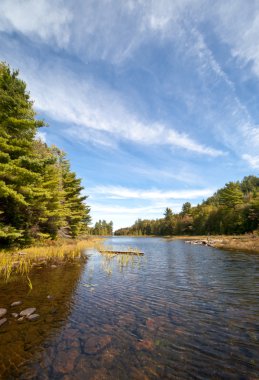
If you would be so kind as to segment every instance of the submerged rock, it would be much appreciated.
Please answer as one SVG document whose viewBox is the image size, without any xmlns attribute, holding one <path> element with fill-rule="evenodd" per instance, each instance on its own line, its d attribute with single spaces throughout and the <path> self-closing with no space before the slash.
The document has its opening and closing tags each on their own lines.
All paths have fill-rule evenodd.
<svg viewBox="0 0 259 380">
<path fill-rule="evenodd" d="M 16 301 L 12 303 L 11 306 L 12 307 L 18 306 L 22 304 L 22 301 Z"/>
<path fill-rule="evenodd" d="M 33 308 L 28 308 L 20 312 L 20 316 L 25 316 L 27 317 L 32 314 L 36 311 L 36 308 L 35 308 L 31 307 Z"/>
<path fill-rule="evenodd" d="M 91 337 L 86 340 L 84 349 L 85 353 L 90 354 L 95 354 L 101 351 L 110 344 L 111 340 L 112 340 L 111 336 L 107 335 L 105 336 L 93 336 Z"/>
<path fill-rule="evenodd" d="M 53 269 L 57 268 L 57 265 L 53 264 L 51 266 L 52 270 Z"/>
<path fill-rule="evenodd" d="M 12 313 L 11 315 L 15 318 L 16 318 L 20 315 L 17 313 Z"/>
<path fill-rule="evenodd" d="M 3 308 L 0 308 L 0 318 L 4 316 L 7 312 L 7 309 Z"/>
<path fill-rule="evenodd" d="M 7 318 L 4 318 L 0 319 L 0 326 L 4 324 L 7 320 Z"/>
<path fill-rule="evenodd" d="M 153 351 L 154 347 L 154 342 L 152 340 L 148 339 L 143 339 L 145 340 L 142 340 L 138 342 L 137 341 L 136 348 L 139 352 L 140 350 Z"/>
<path fill-rule="evenodd" d="M 39 318 L 41 316 L 38 314 L 31 314 L 27 316 L 27 319 L 31 321 L 33 321 Z"/>
<path fill-rule="evenodd" d="M 63 374 L 69 373 L 73 371 L 76 359 L 79 357 L 80 353 L 77 349 L 73 348 L 73 349 L 66 351 L 59 351 L 56 356 L 53 365 L 55 372 Z"/>
</svg>

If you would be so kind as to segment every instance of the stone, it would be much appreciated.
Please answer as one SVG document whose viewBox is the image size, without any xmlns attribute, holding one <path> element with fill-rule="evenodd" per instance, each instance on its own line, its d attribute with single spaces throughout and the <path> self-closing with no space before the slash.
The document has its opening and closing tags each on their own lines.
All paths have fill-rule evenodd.
<svg viewBox="0 0 259 380">
<path fill-rule="evenodd" d="M 33 308 L 28 308 L 20 312 L 20 316 L 25 316 L 27 317 L 32 314 L 36 311 L 36 308 L 32 307 Z"/>
<path fill-rule="evenodd" d="M 12 313 L 11 315 L 15 318 L 16 318 L 20 315 L 17 313 Z"/>
<path fill-rule="evenodd" d="M 135 315 L 132 313 L 126 313 L 122 315 L 121 315 L 118 321 L 118 324 L 123 327 L 129 326 L 135 323 Z"/>
<path fill-rule="evenodd" d="M 12 307 L 18 306 L 22 304 L 22 301 L 16 301 L 12 303 L 11 306 Z"/>
<path fill-rule="evenodd" d="M 29 321 L 33 321 L 38 319 L 40 316 L 39 314 L 31 314 L 27 316 L 27 318 Z"/>
<path fill-rule="evenodd" d="M 93 336 L 87 339 L 85 343 L 84 350 L 85 353 L 90 354 L 94 354 L 98 353 L 103 350 L 103 349 L 109 345 L 112 339 L 111 336 L 107 335 L 105 336 Z"/>
<path fill-rule="evenodd" d="M 57 268 L 57 265 L 52 264 L 51 267 L 53 269 Z"/>
<path fill-rule="evenodd" d="M 69 328 L 64 331 L 64 335 L 66 339 L 71 339 L 71 340 L 75 339 L 80 336 L 80 331 L 77 329 L 71 328 Z"/>
<path fill-rule="evenodd" d="M 7 320 L 7 318 L 4 318 L 0 319 L 0 326 L 4 324 Z"/>
<path fill-rule="evenodd" d="M 101 362 L 104 368 L 105 367 L 108 365 L 111 365 L 112 362 L 116 360 L 116 358 L 120 355 L 120 351 L 118 349 L 114 348 L 107 348 L 107 350 L 104 350 L 104 351 L 101 358 Z"/>
<path fill-rule="evenodd" d="M 79 355 L 79 351 L 77 349 L 73 348 L 73 349 L 66 351 L 59 351 L 57 354 L 53 364 L 55 372 L 61 373 L 64 374 L 72 372 L 74 368 L 75 362 Z"/>
<path fill-rule="evenodd" d="M 148 339 L 144 339 L 144 340 L 137 342 L 136 347 L 136 348 L 138 351 L 142 350 L 153 351 L 154 347 L 154 344 L 152 340 Z"/>
<path fill-rule="evenodd" d="M 20 317 L 16 320 L 20 322 L 24 320 L 24 316 Z"/>
<path fill-rule="evenodd" d="M 137 368 L 133 367 L 134 368 L 131 368 L 130 374 L 131 376 L 129 377 L 135 380 L 149 380 L 149 377 L 145 375 L 142 369 Z"/>
<path fill-rule="evenodd" d="M 148 330 L 153 331 L 155 331 L 157 328 L 157 326 L 154 320 L 155 319 L 149 318 L 148 318 L 146 322 L 146 326 Z"/>
<path fill-rule="evenodd" d="M 0 308 L 0 318 L 4 316 L 7 312 L 7 309 L 3 308 Z"/>
</svg>

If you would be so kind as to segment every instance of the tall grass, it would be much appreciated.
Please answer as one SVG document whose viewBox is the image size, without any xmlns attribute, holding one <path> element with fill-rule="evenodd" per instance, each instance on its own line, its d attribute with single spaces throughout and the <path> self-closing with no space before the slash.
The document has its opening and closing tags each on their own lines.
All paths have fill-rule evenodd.
<svg viewBox="0 0 259 380">
<path fill-rule="evenodd" d="M 6 281 L 8 281 L 12 275 L 24 275 L 28 277 L 29 273 L 33 266 L 39 265 L 58 264 L 62 262 L 68 262 L 83 258 L 82 251 L 87 248 L 99 248 L 102 242 L 99 238 L 92 238 L 85 240 L 78 240 L 74 241 L 70 240 L 60 240 L 56 242 L 48 242 L 42 245 L 26 248 L 22 250 L 0 250 L 0 278 L 2 277 Z"/>
</svg>

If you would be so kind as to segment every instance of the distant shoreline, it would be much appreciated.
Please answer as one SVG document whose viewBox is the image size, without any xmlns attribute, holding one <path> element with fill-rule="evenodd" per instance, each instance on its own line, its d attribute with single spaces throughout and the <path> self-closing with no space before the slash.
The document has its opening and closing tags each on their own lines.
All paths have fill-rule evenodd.
<svg viewBox="0 0 259 380">
<path fill-rule="evenodd" d="M 220 249 L 236 251 L 241 251 L 255 253 L 259 253 L 259 236 L 254 234 L 247 234 L 243 235 L 195 235 L 167 236 L 144 235 L 140 236 L 132 235 L 118 235 L 118 237 L 132 237 L 141 238 L 154 237 L 163 238 L 169 240 L 187 240 L 200 242 L 200 245 L 204 241 L 208 242 L 209 246 Z"/>
</svg>

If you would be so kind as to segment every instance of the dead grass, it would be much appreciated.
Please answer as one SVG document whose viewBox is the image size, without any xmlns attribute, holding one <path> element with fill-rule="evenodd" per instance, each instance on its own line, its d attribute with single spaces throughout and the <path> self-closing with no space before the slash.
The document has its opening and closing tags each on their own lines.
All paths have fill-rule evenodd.
<svg viewBox="0 0 259 380">
<path fill-rule="evenodd" d="M 4 278 L 7 282 L 12 275 L 24 275 L 28 276 L 28 274 L 32 268 L 37 265 L 40 266 L 45 266 L 49 264 L 59 264 L 63 262 L 67 262 L 82 259 L 82 251 L 87 248 L 99 248 L 103 241 L 99 238 L 90 238 L 82 240 L 61 240 L 54 242 L 47 242 L 43 245 L 36 246 L 23 249 L 9 250 L 0 250 L 0 277 Z"/>
<path fill-rule="evenodd" d="M 234 250 L 238 250 L 242 251 L 259 253 L 259 236 L 251 235 L 246 235 L 244 236 L 225 236 L 221 238 L 223 239 L 215 239 L 215 240 L 212 245 L 217 248 L 227 249 Z"/>
<path fill-rule="evenodd" d="M 256 233 L 252 234 L 238 235 L 231 236 L 225 235 L 220 235 L 198 236 L 177 236 L 171 237 L 168 239 L 176 240 L 180 239 L 183 240 L 195 240 L 199 241 L 200 240 L 207 241 L 212 246 L 216 248 L 231 250 L 238 250 L 242 251 L 259 253 L 259 235 Z"/>
</svg>

